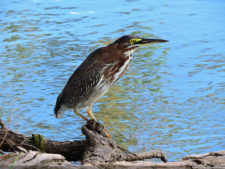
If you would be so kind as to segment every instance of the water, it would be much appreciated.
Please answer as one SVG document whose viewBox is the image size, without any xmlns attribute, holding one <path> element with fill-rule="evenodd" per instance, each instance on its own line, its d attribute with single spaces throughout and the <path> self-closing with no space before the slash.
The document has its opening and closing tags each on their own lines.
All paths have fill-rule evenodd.
<svg viewBox="0 0 225 169">
<path fill-rule="evenodd" d="M 87 1 L 51 0 L 0 0 L 0 39 L 1 43 L 0 50 L 0 90 L 0 115 L 11 129 L 24 134 L 40 133 L 49 139 L 62 140 L 84 139 L 79 128 L 85 123 L 71 111 L 66 112 L 63 119 L 55 119 L 53 112 L 55 101 L 57 96 L 74 70 L 85 58 L 91 52 L 98 47 L 106 45 L 122 35 L 129 34 L 166 39 L 170 41 L 169 43 L 159 44 L 144 47 L 136 51 L 129 70 L 93 108 L 96 118 L 103 122 L 117 142 L 131 151 L 140 152 L 155 149 L 161 149 L 165 151 L 171 161 L 180 159 L 183 155 L 221 150 L 225 149 L 225 119 L 224 115 L 225 105 L 225 50 L 224 46 L 225 42 L 225 1 L 219 0 L 199 0 L 179 1 L 173 0 L 167 1 L 159 0 L 155 1 L 139 0 Z"/>
</svg>

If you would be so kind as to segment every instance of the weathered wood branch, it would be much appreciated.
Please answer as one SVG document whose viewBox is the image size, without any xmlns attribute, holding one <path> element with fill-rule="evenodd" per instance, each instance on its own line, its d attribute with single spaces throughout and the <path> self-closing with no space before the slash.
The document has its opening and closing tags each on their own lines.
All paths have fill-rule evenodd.
<svg viewBox="0 0 225 169">
<path fill-rule="evenodd" d="M 100 123 L 94 120 L 89 120 L 86 125 L 82 127 L 82 133 L 86 136 L 86 140 L 66 141 L 66 142 L 46 140 L 45 141 L 44 137 L 39 134 L 33 134 L 31 138 L 14 132 L 8 129 L 4 125 L 1 125 L 2 122 L 0 121 L 0 125 L 5 127 L 0 128 L 0 144 L 2 141 L 2 145 L 0 148 L 4 151 L 10 152 L 18 150 L 18 147 L 21 147 L 27 150 L 32 150 L 41 151 L 47 153 L 61 154 L 69 161 L 82 161 L 82 163 L 108 162 L 119 161 L 131 161 L 147 159 L 155 158 L 159 158 L 165 162 L 167 161 L 163 152 L 159 150 L 145 153 L 138 154 L 132 153 L 116 145 L 116 143 L 112 140 L 107 138 L 107 134 L 105 131 L 104 126 Z"/>
<path fill-rule="evenodd" d="M 157 150 L 149 152 L 137 154 L 136 153 L 132 153 L 116 145 L 116 143 L 112 140 L 107 138 L 106 135 L 104 127 L 102 124 L 97 122 L 93 120 L 89 120 L 86 125 L 82 127 L 82 131 L 85 136 L 86 136 L 87 144 L 86 150 L 85 150 L 83 158 L 83 163 L 103 162 L 124 161 L 135 161 L 139 160 L 155 158 L 159 158 L 163 161 L 166 162 L 167 160 L 163 152 L 159 150 Z M 122 150 L 125 153 L 121 153 Z"/>
<path fill-rule="evenodd" d="M 59 154 L 51 154 L 43 153 L 36 151 L 28 151 L 20 147 L 17 148 L 21 151 L 19 152 L 11 153 L 1 156 L 0 157 L 0 166 L 8 168 L 10 166 L 23 167 L 32 166 L 69 166 L 72 164 L 64 159 L 66 158 Z M 43 167 L 39 167 L 41 168 Z"/>
<path fill-rule="evenodd" d="M 5 151 L 15 151 L 17 152 L 5 154 L 0 157 L 0 167 L 4 169 L 14 166 L 21 168 L 21 169 L 28 166 L 32 166 L 32 168 L 41 168 L 45 169 L 54 168 L 87 169 L 101 169 L 105 168 L 118 169 L 126 169 L 131 168 L 146 169 L 144 168 L 153 169 L 190 169 L 190 168 L 194 169 L 205 168 L 209 169 L 221 168 L 225 168 L 225 151 L 214 152 L 198 155 L 185 156 L 182 160 L 176 162 L 159 163 L 155 163 L 148 161 L 127 162 L 127 161 L 140 160 L 153 157 L 160 158 L 165 162 L 166 160 L 163 151 L 155 151 L 137 154 L 128 152 L 128 151 L 121 152 L 121 148 L 112 140 L 106 138 L 106 134 L 103 125 L 95 121 L 88 121 L 87 125 L 82 127 L 82 133 L 86 136 L 86 140 L 67 142 L 44 140 L 41 135 L 32 135 L 32 137 L 28 137 L 14 132 L 6 128 L 0 118 L 0 137 L 1 149 Z M 85 165 L 81 166 L 74 166 L 64 158 L 71 161 L 82 160 Z M 48 154 L 54 152 L 58 154 Z M 65 154 L 63 156 L 59 154 Z"/>
<path fill-rule="evenodd" d="M 200 169 L 204 168 L 211 169 L 221 169 L 225 168 L 225 151 L 221 151 L 204 154 L 188 156 L 179 161 L 175 162 L 159 163 L 155 163 L 148 161 L 143 161 L 129 162 L 123 161 L 119 162 L 101 163 L 89 164 L 81 166 L 77 166 L 73 165 L 67 161 L 65 159 L 63 156 L 56 154 L 48 154 L 35 151 L 31 151 L 21 150 L 23 151 L 7 154 L 0 157 L 0 165 L 1 169 L 7 169 L 12 165 L 17 167 L 21 169 L 26 168 L 32 166 L 32 168 L 37 168 L 48 169 L 52 168 L 57 169 L 55 168 L 72 169 L 104 169 L 108 168 L 113 169 L 147 169 L 145 168 L 152 169 Z"/>
<path fill-rule="evenodd" d="M 112 164 L 99 164 L 97 165 L 99 169 L 102 168 L 118 169 L 130 169 L 128 168 L 137 169 L 147 169 L 145 168 L 152 169 L 207 169 L 224 169 L 225 167 L 225 151 L 216 151 L 218 152 L 213 152 L 204 154 L 187 156 L 182 159 L 182 160 L 175 162 L 159 163 L 155 163 L 147 161 L 129 162 L 124 162 L 126 161 L 120 162 L 116 162 Z"/>
<path fill-rule="evenodd" d="M 4 151 L 8 152 L 12 152 L 18 150 L 18 146 L 22 147 L 27 150 L 37 150 L 48 153 L 59 154 L 63 155 L 67 160 L 72 161 L 78 161 L 82 159 L 83 154 L 85 147 L 87 143 L 86 140 L 65 141 L 64 142 L 60 141 L 45 140 L 43 144 L 45 144 L 45 146 L 40 146 L 40 145 L 41 144 L 37 143 L 37 139 L 34 139 L 37 135 L 33 135 L 30 137 L 14 132 L 5 127 L 0 129 L 0 144 L 2 141 L 2 145 L 0 148 Z M 38 135 L 39 136 L 41 137 L 41 135 Z M 38 145 L 41 147 L 36 146 Z M 43 149 L 40 148 L 45 148 Z"/>
</svg>

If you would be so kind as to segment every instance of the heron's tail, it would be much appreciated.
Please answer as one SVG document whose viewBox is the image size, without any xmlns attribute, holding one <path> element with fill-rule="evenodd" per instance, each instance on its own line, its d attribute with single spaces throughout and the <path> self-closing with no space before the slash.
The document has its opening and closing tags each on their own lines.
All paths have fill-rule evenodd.
<svg viewBox="0 0 225 169">
<path fill-rule="evenodd" d="M 59 94 L 58 98 L 57 96 L 56 104 L 54 109 L 54 113 L 56 117 L 57 118 L 61 118 L 61 117 L 65 110 L 65 106 L 61 103 L 61 94 Z"/>
</svg>

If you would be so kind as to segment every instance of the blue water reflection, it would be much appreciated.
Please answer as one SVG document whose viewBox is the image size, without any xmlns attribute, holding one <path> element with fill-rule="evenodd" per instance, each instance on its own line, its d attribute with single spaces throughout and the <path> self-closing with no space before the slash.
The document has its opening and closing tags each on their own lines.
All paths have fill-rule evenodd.
<svg viewBox="0 0 225 169">
<path fill-rule="evenodd" d="M 165 1 L 161 0 L 155 1 L 142 0 L 86 1 L 52 0 L 34 0 L 14 1 L 2 0 L 0 4 L 0 38 L 1 42 L 0 51 L 0 89 L 0 114 L 3 120 L 7 121 L 10 128 L 24 134 L 40 133 L 48 138 L 60 140 L 82 139 L 83 137 L 79 129 L 84 123 L 70 111 L 66 112 L 64 118 L 59 120 L 54 118 L 53 111 L 56 98 L 74 69 L 81 63 L 90 52 L 99 47 L 108 44 L 123 34 L 133 34 L 148 37 L 157 37 L 170 40 L 169 43 L 145 47 L 137 51 L 128 71 L 99 102 L 94 105 L 94 110 L 98 119 L 104 122 L 118 143 L 132 151 L 147 151 L 153 149 L 161 149 L 165 151 L 171 160 L 176 160 L 187 154 L 200 153 L 225 149 L 224 141 L 225 131 L 224 115 L 225 103 L 225 65 L 224 61 L 225 27 L 224 17 L 225 13 L 225 2 L 220 0 Z"/>
</svg>

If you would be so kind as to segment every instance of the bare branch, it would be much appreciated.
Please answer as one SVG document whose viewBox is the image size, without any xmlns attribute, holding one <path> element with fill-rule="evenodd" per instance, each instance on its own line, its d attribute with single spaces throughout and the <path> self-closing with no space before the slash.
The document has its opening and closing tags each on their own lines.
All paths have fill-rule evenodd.
<svg viewBox="0 0 225 169">
<path fill-rule="evenodd" d="M 147 159 L 158 158 L 162 160 L 163 162 L 167 162 L 168 161 L 164 153 L 165 152 L 163 152 L 160 150 L 152 150 L 154 151 L 140 153 L 136 154 L 136 158 L 129 159 L 129 158 L 125 160 L 128 161 L 134 161 Z"/>
<path fill-rule="evenodd" d="M 2 140 L 0 144 L 0 148 L 1 148 L 6 138 L 8 133 L 8 129 L 6 128 L 4 123 L 3 122 L 1 118 L 0 119 L 0 125 L 2 130 L 5 130 L 5 133 Z"/>
<path fill-rule="evenodd" d="M 1 129 L 6 129 L 5 125 L 0 117 L 0 123 Z"/>
</svg>

